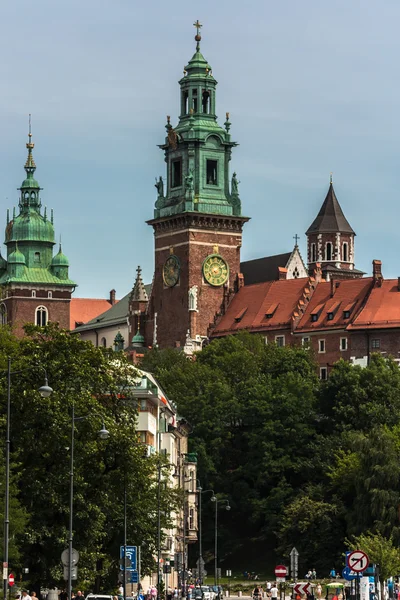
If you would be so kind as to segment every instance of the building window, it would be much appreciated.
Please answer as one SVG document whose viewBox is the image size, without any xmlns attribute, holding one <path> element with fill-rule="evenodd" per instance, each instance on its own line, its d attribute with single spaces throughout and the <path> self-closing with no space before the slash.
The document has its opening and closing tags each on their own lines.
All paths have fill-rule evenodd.
<svg viewBox="0 0 400 600">
<path fill-rule="evenodd" d="M 37 326 L 39 326 L 43 327 L 47 324 L 48 320 L 48 313 L 47 308 L 43 306 L 40 306 L 36 308 L 36 317 L 35 321 Z"/>
<path fill-rule="evenodd" d="M 52 291 L 49 291 L 48 294 L 48 298 L 51 299 L 52 299 Z"/>
<path fill-rule="evenodd" d="M 36 290 L 32 290 L 31 295 L 32 298 L 36 298 Z"/>
<path fill-rule="evenodd" d="M 344 319 L 348 319 L 350 316 L 350 312 L 349 310 L 345 310 L 344 312 L 343 310 L 343 317 Z"/>
<path fill-rule="evenodd" d="M 101 337 L 101 341 L 100 343 L 102 347 L 106 347 L 107 345 L 106 339 L 104 336 L 102 339 Z"/>
<path fill-rule="evenodd" d="M 302 338 L 302 346 L 306 347 L 304 348 L 309 348 L 310 346 L 310 337 L 308 336 L 306 336 Z"/>
<path fill-rule="evenodd" d="M 140 441 L 142 443 L 146 443 L 147 439 L 146 441 L 146 433 L 145 431 L 141 431 L 140 433 L 139 431 Z"/>
<path fill-rule="evenodd" d="M 316 322 L 318 319 L 319 314 L 317 313 L 313 313 L 311 316 L 311 320 L 312 322 Z"/>
<path fill-rule="evenodd" d="M 313 243 L 311 245 L 311 262 L 316 262 L 316 245 L 317 244 Z"/>
<path fill-rule="evenodd" d="M 189 530 L 193 530 L 194 528 L 194 510 L 195 509 L 191 508 L 189 510 Z"/>
<path fill-rule="evenodd" d="M 207 160 L 206 163 L 206 181 L 208 185 L 218 185 L 217 170 L 217 161 L 215 160 Z"/>
<path fill-rule="evenodd" d="M 171 184 L 172 188 L 178 187 L 182 185 L 182 163 L 181 159 L 172 162 L 171 169 L 172 170 L 171 177 Z"/>
<path fill-rule="evenodd" d="M 141 399 L 140 402 L 140 410 L 142 411 L 146 411 L 147 409 L 147 400 L 145 399 Z"/>
<path fill-rule="evenodd" d="M 0 324 L 2 325 L 6 325 L 7 323 L 7 311 L 6 307 L 4 303 L 3 302 L 0 306 Z"/>
<path fill-rule="evenodd" d="M 346 351 L 348 347 L 348 339 L 346 338 L 340 338 L 340 350 L 342 351 Z"/>
<path fill-rule="evenodd" d="M 34 255 L 34 262 L 36 263 L 40 263 L 40 252 L 35 252 Z"/>
<path fill-rule="evenodd" d="M 332 260 L 332 244 L 331 242 L 327 242 L 326 245 L 326 254 L 325 259 L 328 261 Z"/>
<path fill-rule="evenodd" d="M 321 353 L 325 353 L 326 350 L 325 341 L 324 339 L 319 339 L 318 342 L 318 352 Z"/>
<path fill-rule="evenodd" d="M 320 379 L 323 380 L 327 380 L 327 367 L 321 367 L 320 370 Z"/>
<path fill-rule="evenodd" d="M 374 349 L 380 349 L 380 339 L 372 339 L 371 342 L 371 347 Z"/>
<path fill-rule="evenodd" d="M 204 90 L 202 94 L 202 112 L 206 114 L 207 114 L 211 111 L 209 109 L 210 101 L 210 95 L 209 91 Z"/>
<path fill-rule="evenodd" d="M 282 336 L 275 336 L 275 342 L 278 347 L 284 347 L 285 345 L 285 336 L 281 335 Z"/>
<path fill-rule="evenodd" d="M 343 243 L 342 252 L 342 260 L 346 262 L 348 261 L 348 245 L 345 241 L 345 243 Z"/>
<path fill-rule="evenodd" d="M 184 115 L 188 114 L 188 93 L 186 90 L 182 95 L 182 111 Z"/>
<path fill-rule="evenodd" d="M 299 272 L 297 267 L 294 268 L 296 269 L 294 269 L 292 274 L 293 278 L 299 278 Z"/>
<path fill-rule="evenodd" d="M 197 89 L 193 89 L 192 92 L 192 104 L 193 112 L 196 113 L 198 108 L 198 104 Z"/>
<path fill-rule="evenodd" d="M 329 320 L 333 320 L 334 316 L 334 313 L 332 312 L 328 312 L 327 315 L 327 319 Z"/>
</svg>

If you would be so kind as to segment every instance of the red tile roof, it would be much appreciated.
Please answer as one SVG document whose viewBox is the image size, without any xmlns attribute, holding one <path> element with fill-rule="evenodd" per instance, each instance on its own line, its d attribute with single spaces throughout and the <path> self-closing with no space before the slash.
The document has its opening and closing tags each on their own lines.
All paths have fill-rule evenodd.
<svg viewBox="0 0 400 600">
<path fill-rule="evenodd" d="M 212 332 L 212 336 L 224 335 L 228 333 L 233 333 L 244 329 L 254 331 L 285 329 L 291 326 L 292 316 L 305 289 L 309 287 L 309 279 L 304 277 L 296 279 L 266 282 L 242 287 L 234 297 L 225 314 Z M 267 313 L 272 316 L 267 318 Z"/>
<path fill-rule="evenodd" d="M 85 323 L 108 310 L 111 306 L 110 301 L 103 299 L 77 298 L 72 298 L 70 305 L 70 328 L 71 330 L 75 329 L 77 323 Z"/>
<path fill-rule="evenodd" d="M 350 330 L 365 329 L 382 329 L 387 328 L 400 327 L 400 292 L 398 289 L 398 280 L 391 279 L 382 281 L 381 287 L 376 287 L 372 290 L 367 302 L 355 320 L 349 327 Z"/>
<path fill-rule="evenodd" d="M 320 282 L 317 286 L 313 295 L 305 311 L 296 328 L 296 331 L 307 332 L 330 329 L 343 329 L 350 323 L 364 303 L 372 286 L 372 278 L 365 278 L 361 279 L 353 279 L 329 282 Z M 344 316 L 344 310 L 350 310 L 350 317 L 346 319 Z M 312 321 L 312 315 L 316 315 L 316 320 Z M 332 290 L 332 284 L 334 292 L 333 297 L 331 296 Z M 327 314 L 330 313 L 331 319 Z"/>
</svg>

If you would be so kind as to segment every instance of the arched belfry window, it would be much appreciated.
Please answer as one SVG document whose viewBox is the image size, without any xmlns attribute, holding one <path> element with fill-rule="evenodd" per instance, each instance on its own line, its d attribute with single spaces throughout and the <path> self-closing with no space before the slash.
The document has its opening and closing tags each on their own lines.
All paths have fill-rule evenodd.
<svg viewBox="0 0 400 600">
<path fill-rule="evenodd" d="M 46 307 L 44 306 L 39 306 L 36 308 L 35 321 L 36 325 L 39 326 L 43 327 L 47 324 L 48 320 L 48 311 Z"/>
<path fill-rule="evenodd" d="M 3 302 L 0 306 L 0 324 L 2 325 L 6 325 L 7 323 L 7 311 L 6 307 L 4 303 Z"/>
<path fill-rule="evenodd" d="M 202 96 L 202 112 L 206 114 L 210 113 L 210 93 L 206 90 L 204 90 Z"/>
<path fill-rule="evenodd" d="M 344 242 L 343 245 L 342 260 L 346 262 L 348 261 L 348 246 L 347 242 Z"/>
<path fill-rule="evenodd" d="M 311 262 L 316 262 L 316 245 L 317 244 L 313 243 L 311 245 Z"/>
<path fill-rule="evenodd" d="M 332 260 L 332 244 L 331 242 L 327 242 L 326 247 L 326 260 L 328 261 Z"/>
</svg>

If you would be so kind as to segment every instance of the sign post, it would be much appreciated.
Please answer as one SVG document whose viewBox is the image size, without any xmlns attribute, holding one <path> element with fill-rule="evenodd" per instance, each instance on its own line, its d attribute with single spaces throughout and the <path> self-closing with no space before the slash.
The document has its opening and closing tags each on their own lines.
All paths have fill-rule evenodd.
<svg viewBox="0 0 400 600">
<path fill-rule="evenodd" d="M 298 575 L 298 560 L 299 554 L 296 548 L 294 547 L 293 547 L 290 553 L 290 570 L 291 578 L 293 579 L 294 583 L 296 583 Z M 295 590 L 293 587 L 293 592 L 292 597 L 295 598 Z"/>
<path fill-rule="evenodd" d="M 282 565 L 277 565 L 279 566 L 276 566 L 274 571 L 276 578 L 276 582 L 279 583 L 279 588 L 280 600 L 282 600 L 283 597 L 283 593 L 284 585 L 286 577 L 288 571 L 286 566 Z"/>
</svg>

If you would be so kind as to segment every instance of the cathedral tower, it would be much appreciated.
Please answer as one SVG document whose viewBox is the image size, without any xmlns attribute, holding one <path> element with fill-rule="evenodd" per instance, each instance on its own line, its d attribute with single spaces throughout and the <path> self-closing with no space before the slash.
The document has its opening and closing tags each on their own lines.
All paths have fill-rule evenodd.
<svg viewBox="0 0 400 600">
<path fill-rule="evenodd" d="M 61 327 L 69 328 L 70 298 L 76 284 L 68 278 L 69 265 L 67 257 L 62 253 L 61 244 L 58 253 L 53 257 L 54 236 L 53 215 L 48 219 L 46 207 L 43 213 L 40 195 L 41 188 L 34 177 L 36 166 L 33 156 L 34 145 L 30 128 L 27 146 L 28 156 L 25 166 L 26 177 L 20 188 L 19 212 L 17 216 L 14 208 L 12 221 L 7 213 L 5 243 L 7 247 L 7 260 L 0 256 L 0 285 L 1 289 L 0 310 L 0 324 L 12 324 L 17 334 L 22 335 L 24 324 L 29 322 L 43 326 L 49 321 L 59 322 Z"/>
<path fill-rule="evenodd" d="M 317 263 L 321 264 L 323 276 L 326 280 L 360 277 L 364 274 L 355 268 L 354 255 L 354 243 L 355 233 L 348 222 L 337 199 L 334 189 L 331 175 L 329 188 L 325 199 L 317 216 L 306 232 L 307 238 L 307 251 L 309 275 L 313 274 Z"/>
<path fill-rule="evenodd" d="M 242 226 L 249 218 L 241 216 L 241 205 L 236 174 L 229 176 L 229 164 L 232 148 L 238 145 L 231 140 L 229 112 L 223 127 L 218 124 L 216 113 L 216 82 L 210 65 L 200 51 L 200 23 L 196 21 L 196 51 L 186 67 L 180 82 L 180 114 L 177 126 L 173 127 L 168 116 L 165 142 L 160 147 L 164 152 L 167 169 L 165 189 L 162 176 L 156 181 L 157 197 L 153 219 L 148 222 L 154 229 L 155 241 L 155 272 L 146 325 L 146 343 L 162 346 L 185 346 L 188 352 L 200 348 L 217 313 L 221 312 L 239 281 Z"/>
</svg>

